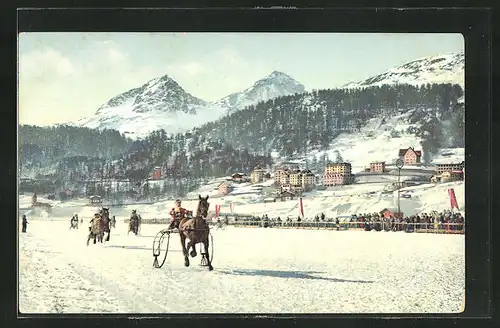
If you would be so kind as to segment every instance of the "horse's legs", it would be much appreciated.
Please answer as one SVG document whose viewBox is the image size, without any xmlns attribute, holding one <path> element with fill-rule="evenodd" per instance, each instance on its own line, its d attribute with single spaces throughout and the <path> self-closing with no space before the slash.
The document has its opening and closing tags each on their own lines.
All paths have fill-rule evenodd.
<svg viewBox="0 0 500 328">
<path fill-rule="evenodd" d="M 111 229 L 108 229 L 107 234 L 106 242 L 107 241 L 111 240 L 110 239 L 110 233 Z"/>
<path fill-rule="evenodd" d="M 186 248 L 185 239 L 186 241 L 186 237 L 181 231 L 180 233 L 180 237 L 182 248 L 183 253 L 185 262 L 185 266 L 187 267 L 190 265 L 188 256 L 188 252 Z"/>
<path fill-rule="evenodd" d="M 87 241 L 87 247 L 89 244 L 90 240 L 92 236 L 92 235 L 93 234 L 89 233 Z"/>
<path fill-rule="evenodd" d="M 203 242 L 203 243 L 205 250 L 205 254 L 208 265 L 209 271 L 212 271 L 213 269 L 213 265 L 212 267 L 209 251 L 209 241 L 208 236 Z"/>
<path fill-rule="evenodd" d="M 194 243 L 190 240 L 187 245 L 187 249 L 188 251 L 191 247 L 192 249 L 190 253 L 191 257 L 195 257 L 197 254 L 195 247 L 195 243 Z"/>
</svg>

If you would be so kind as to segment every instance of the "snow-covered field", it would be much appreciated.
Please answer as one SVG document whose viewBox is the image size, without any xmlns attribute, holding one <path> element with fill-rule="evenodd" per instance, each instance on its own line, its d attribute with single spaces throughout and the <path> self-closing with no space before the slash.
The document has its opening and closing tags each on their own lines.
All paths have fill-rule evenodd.
<svg viewBox="0 0 500 328">
<path fill-rule="evenodd" d="M 86 246 L 87 222 L 77 230 L 69 230 L 69 218 L 51 221 L 42 218 L 30 217 L 27 233 L 19 233 L 19 308 L 21 313 L 233 313 L 435 313 L 460 312 L 463 307 L 465 282 L 464 235 L 409 234 L 402 232 L 327 231 L 229 228 L 214 232 L 214 271 L 210 272 L 199 265 L 201 257 L 191 258 L 191 267 L 184 267 L 179 242 L 174 234 L 167 261 L 163 269 L 152 268 L 152 243 L 154 234 L 165 226 L 159 225 L 143 225 L 139 236 L 127 235 L 127 226 L 119 220 L 108 243 Z"/>
</svg>

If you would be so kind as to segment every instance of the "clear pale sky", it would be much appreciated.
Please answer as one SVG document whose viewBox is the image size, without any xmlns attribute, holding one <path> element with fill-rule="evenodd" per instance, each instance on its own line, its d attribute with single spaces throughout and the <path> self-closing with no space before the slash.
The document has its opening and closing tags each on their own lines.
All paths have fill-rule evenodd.
<svg viewBox="0 0 500 328">
<path fill-rule="evenodd" d="M 405 62 L 427 56 L 464 51 L 464 43 L 461 34 L 376 34 L 326 33 L 21 33 L 19 37 L 19 96 L 18 111 L 20 124 L 47 125 L 71 121 L 94 114 L 98 108 L 112 97 L 143 84 L 149 80 L 167 74 L 178 82 L 188 93 L 207 101 L 213 101 L 251 86 L 254 82 L 276 70 L 284 72 L 304 84 L 307 90 L 337 87 L 350 82 L 364 79 Z"/>
</svg>

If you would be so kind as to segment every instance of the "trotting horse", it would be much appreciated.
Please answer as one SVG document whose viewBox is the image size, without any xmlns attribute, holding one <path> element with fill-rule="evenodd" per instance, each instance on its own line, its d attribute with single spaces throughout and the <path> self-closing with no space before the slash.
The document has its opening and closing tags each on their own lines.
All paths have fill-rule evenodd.
<svg viewBox="0 0 500 328">
<path fill-rule="evenodd" d="M 100 211 L 101 219 L 102 217 L 100 224 L 101 224 L 101 228 L 104 236 L 104 233 L 107 233 L 106 241 L 109 241 L 110 239 L 110 223 L 109 208 L 105 208 L 103 207 Z"/>
<path fill-rule="evenodd" d="M 133 210 L 130 218 L 129 225 L 129 229 L 128 233 L 132 231 L 136 236 L 138 234 L 140 219 L 140 215 L 137 215 L 137 214 L 136 210 Z"/>
<path fill-rule="evenodd" d="M 199 243 L 203 243 L 209 270 L 213 270 L 209 253 L 209 243 L 210 229 L 205 219 L 207 217 L 209 206 L 208 200 L 209 196 L 203 198 L 199 194 L 199 202 L 195 218 L 183 218 L 179 225 L 179 231 L 186 268 L 190 265 L 188 254 L 188 249 L 193 248 L 190 253 L 191 257 L 195 257 L 197 255 L 195 245 Z M 186 239 L 189 240 L 186 246 Z"/>
<path fill-rule="evenodd" d="M 78 229 L 79 227 L 78 225 L 79 221 L 78 223 L 78 218 L 76 218 L 73 216 L 70 221 L 70 228 L 68 229 Z"/>
<path fill-rule="evenodd" d="M 103 237 L 104 233 L 101 223 L 102 219 L 101 215 L 98 213 L 94 213 L 94 217 L 91 221 L 90 233 L 89 233 L 87 241 L 87 245 L 88 247 L 91 238 L 95 239 L 94 240 L 93 243 L 96 244 L 97 240 L 101 242 L 102 242 Z"/>
</svg>

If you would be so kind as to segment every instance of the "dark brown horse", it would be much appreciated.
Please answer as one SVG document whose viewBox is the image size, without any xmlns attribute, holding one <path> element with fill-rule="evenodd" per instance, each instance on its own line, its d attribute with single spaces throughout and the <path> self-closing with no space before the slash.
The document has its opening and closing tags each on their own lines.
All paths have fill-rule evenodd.
<svg viewBox="0 0 500 328">
<path fill-rule="evenodd" d="M 102 234 L 107 233 L 106 241 L 109 241 L 110 239 L 110 221 L 109 208 L 105 208 L 103 207 L 100 211 L 101 218 L 102 218 L 100 222 L 101 226 Z"/>
<path fill-rule="evenodd" d="M 103 236 L 103 232 L 102 225 L 101 220 L 102 222 L 102 216 L 98 213 L 94 213 L 94 217 L 91 221 L 91 225 L 87 241 L 87 246 L 88 246 L 91 239 L 93 238 L 93 242 L 95 245 L 97 241 L 102 242 Z"/>
<path fill-rule="evenodd" d="M 139 226 L 141 220 L 140 219 L 140 215 L 137 214 L 136 210 L 133 210 L 130 218 L 129 225 L 129 229 L 128 233 L 131 232 L 132 232 L 136 235 L 138 234 Z"/>
<path fill-rule="evenodd" d="M 98 240 L 102 244 L 104 237 L 104 233 L 107 233 L 106 241 L 110 241 L 110 227 L 109 208 L 103 208 L 99 212 L 95 214 L 91 222 L 92 223 L 88 237 L 87 244 L 88 246 L 90 239 L 94 238 L 94 245 Z"/>
<path fill-rule="evenodd" d="M 195 257 L 197 254 L 194 246 L 199 243 L 203 243 L 209 270 L 213 270 L 209 253 L 209 242 L 210 230 L 208 224 L 205 219 L 207 217 L 208 211 L 210 205 L 207 200 L 208 200 L 209 196 L 203 198 L 199 194 L 199 202 L 195 218 L 186 218 L 182 219 L 179 225 L 179 231 L 185 263 L 186 268 L 190 265 L 188 254 L 188 249 L 193 248 L 190 253 L 191 257 Z M 188 239 L 188 242 L 186 246 L 186 239 Z"/>
</svg>

